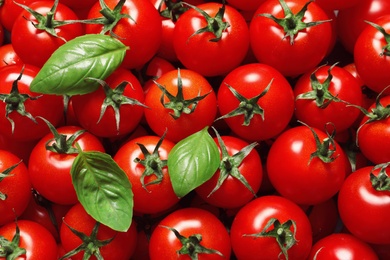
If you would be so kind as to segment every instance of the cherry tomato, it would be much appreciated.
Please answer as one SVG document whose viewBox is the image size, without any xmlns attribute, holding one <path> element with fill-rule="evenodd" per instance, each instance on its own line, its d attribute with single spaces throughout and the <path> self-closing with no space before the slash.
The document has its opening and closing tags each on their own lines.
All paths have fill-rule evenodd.
<svg viewBox="0 0 390 260">
<path fill-rule="evenodd" d="M 280 71 L 283 75 L 295 77 L 312 69 L 318 65 L 327 54 L 332 43 L 332 25 L 326 12 L 313 1 L 299 0 L 290 0 L 284 1 L 289 11 L 284 10 L 279 0 L 270 0 L 264 2 L 256 11 L 250 25 L 250 41 L 253 52 L 258 61 L 269 65 Z M 284 27 L 276 22 L 274 18 L 281 19 L 286 18 L 287 20 Z M 303 9 L 306 4 L 308 4 L 307 8 L 302 17 L 296 15 Z M 326 21 L 313 26 L 307 26 L 305 23 L 317 22 Z M 289 28 L 286 24 L 294 24 L 293 28 Z M 262 15 L 267 13 L 275 18 Z"/>
<path fill-rule="evenodd" d="M 16 155 L 6 150 L 0 150 L 0 226 L 13 221 L 17 217 L 21 215 L 27 207 L 31 196 L 31 183 L 28 176 L 28 171 L 25 163 Z"/>
<path fill-rule="evenodd" d="M 115 153 L 114 160 L 124 171 L 132 184 L 132 189 L 134 196 L 134 211 L 145 214 L 155 214 L 167 210 L 175 205 L 180 200 L 175 194 L 171 183 L 166 163 L 169 153 L 174 146 L 173 142 L 165 138 L 159 143 L 161 139 L 156 136 L 145 135 L 128 141 Z M 141 147 L 146 149 L 149 153 L 145 153 Z"/>
<path fill-rule="evenodd" d="M 66 42 L 84 33 L 82 25 L 79 23 L 74 23 L 56 27 L 54 26 L 55 22 L 48 19 L 46 19 L 52 23 L 39 21 L 33 14 L 26 10 L 23 10 L 15 20 L 11 33 L 11 41 L 16 53 L 24 63 L 30 64 L 41 68 L 55 50 Z M 78 19 L 77 15 L 67 6 L 60 2 L 55 10 L 53 18 L 55 21 L 76 20 Z M 35 1 L 27 6 L 39 14 L 47 16 L 47 14 L 52 8 L 54 1 Z M 44 29 L 37 28 L 43 26 L 49 30 L 55 30 L 56 37 Z"/>
<path fill-rule="evenodd" d="M 121 1 L 124 2 L 120 14 L 128 15 L 132 18 L 123 17 L 116 23 L 112 29 L 112 31 L 125 45 L 131 47 L 127 51 L 124 59 L 122 63 L 122 66 L 129 69 L 140 68 L 145 64 L 156 54 L 161 42 L 162 27 L 161 24 L 162 19 L 157 10 L 150 1 L 142 0 L 133 0 L 129 1 Z M 109 33 L 102 24 L 86 24 L 86 33 L 91 34 L 95 33 L 98 34 L 102 32 Z M 103 8 L 98 0 L 92 7 L 88 15 L 88 19 L 98 18 L 103 16 L 101 12 L 100 12 Z M 119 2 L 119 0 L 105 0 L 105 5 L 112 10 Z"/>
<path fill-rule="evenodd" d="M 101 82 L 101 86 L 94 92 L 82 95 L 76 95 L 72 97 L 72 106 L 78 123 L 85 129 L 96 136 L 103 137 L 112 137 L 123 136 L 133 131 L 141 121 L 144 113 L 144 94 L 143 89 L 138 79 L 130 71 L 123 68 L 118 68 L 103 82 Z"/>
<path fill-rule="evenodd" d="M 78 260 L 85 259 L 82 257 L 88 253 L 92 255 L 91 259 L 102 259 L 109 260 L 130 259 L 135 249 L 137 238 L 137 233 L 135 223 L 133 222 L 127 232 L 118 232 L 102 224 L 99 224 L 88 214 L 80 203 L 77 203 L 68 211 L 63 220 L 64 222 L 61 227 L 60 232 L 61 243 L 65 252 L 69 252 L 75 249 L 84 243 L 85 249 L 74 255 L 70 256 L 72 260 Z M 71 228 L 86 235 L 86 238 L 77 236 L 71 229 Z M 96 234 L 92 234 L 92 230 L 97 226 L 98 225 L 98 229 Z M 97 258 L 98 254 L 102 258 Z M 101 244 L 101 241 L 107 241 Z"/>
<path fill-rule="evenodd" d="M 390 191 L 385 189 L 384 183 L 386 180 L 386 168 L 382 168 L 375 169 L 371 165 L 357 170 L 346 178 L 338 194 L 338 207 L 341 219 L 348 231 L 365 242 L 377 244 L 390 244 L 390 238 L 384 230 L 390 229 L 387 217 L 390 213 Z M 380 190 L 383 185 L 384 189 Z"/>
<path fill-rule="evenodd" d="M 29 88 L 30 84 L 40 69 L 32 65 L 27 65 L 14 64 L 0 68 L 0 93 L 3 102 L 0 103 L 0 133 L 10 139 L 20 141 L 29 141 L 38 140 L 49 132 L 47 125 L 42 121 L 35 120 L 35 117 L 40 116 L 48 120 L 54 125 L 58 125 L 63 116 L 63 100 L 61 96 L 41 94 L 31 92 Z M 27 99 L 22 95 L 28 95 Z M 13 87 L 14 83 L 18 88 Z M 8 117 L 6 112 L 8 108 Z"/>
<path fill-rule="evenodd" d="M 334 233 L 327 236 L 320 240 L 314 244 L 310 253 L 308 260 L 328 260 L 351 259 L 356 259 L 377 260 L 379 259 L 374 250 L 366 243 L 362 241 L 356 237 L 350 234 L 342 233 Z"/>
<path fill-rule="evenodd" d="M 220 115 L 219 119 L 223 118 L 232 131 L 237 135 L 245 140 L 255 141 L 264 140 L 274 137 L 282 132 L 287 126 L 291 119 L 294 112 L 294 99 L 292 87 L 283 75 L 273 67 L 265 64 L 253 63 L 254 64 L 241 65 L 229 73 L 223 80 L 218 90 L 218 106 Z"/>
<path fill-rule="evenodd" d="M 346 176 L 352 171 L 347 156 L 339 144 L 333 140 L 331 134 L 315 128 L 311 128 L 307 126 L 296 126 L 284 132 L 276 138 L 269 151 L 267 159 L 267 168 L 268 176 L 272 184 L 281 195 L 299 204 L 308 205 L 313 205 L 324 202 L 334 196 L 339 190 Z"/>
<path fill-rule="evenodd" d="M 55 240 L 51 233 L 44 227 L 37 223 L 29 220 L 18 220 L 17 224 L 12 221 L 0 227 L 0 237 L 3 237 L 10 242 L 11 242 L 15 236 L 21 240 L 15 240 L 14 246 L 17 247 L 7 254 L 8 258 L 0 257 L 1 260 L 9 259 L 10 253 L 15 252 L 18 248 L 27 250 L 24 254 L 22 253 L 18 259 L 41 260 L 43 255 L 46 260 L 57 260 L 57 245 Z M 0 246 L 4 248 L 3 239 Z M 17 226 L 19 229 L 19 235 L 17 232 Z"/>
<path fill-rule="evenodd" d="M 14 23 L 19 14 L 24 10 L 23 8 L 18 5 L 12 0 L 4 0 L 0 8 L 0 24 L 2 24 L 6 30 L 11 31 Z M 36 0 L 18 0 L 17 3 L 27 5 L 28 5 Z"/>
<path fill-rule="evenodd" d="M 173 37 L 173 43 L 175 52 L 179 61 L 188 69 L 193 70 L 205 76 L 213 76 L 224 75 L 239 65 L 244 59 L 247 53 L 249 46 L 249 30 L 246 22 L 242 15 L 235 9 L 230 6 L 212 2 L 199 5 L 191 8 L 180 16 L 175 25 Z M 211 31 L 203 31 L 203 28 L 207 28 Z"/>
<path fill-rule="evenodd" d="M 312 244 L 312 232 L 310 223 L 308 218 L 299 206 L 287 199 L 279 196 L 271 195 L 266 195 L 254 199 L 239 210 L 236 215 L 231 226 L 230 234 L 233 251 L 238 259 L 258 259 L 260 255 L 264 259 L 305 259 L 309 255 Z M 277 243 L 279 239 L 281 246 Z"/>
<path fill-rule="evenodd" d="M 231 246 L 228 232 L 220 220 L 215 215 L 205 210 L 191 207 L 174 211 L 159 222 L 158 226 L 154 230 L 150 238 L 149 250 L 150 260 L 165 259 L 187 259 L 190 257 L 199 257 L 199 259 L 230 259 L 231 251 Z M 179 249 L 183 253 L 178 254 Z"/>
<path fill-rule="evenodd" d="M 9 43 L 1 46 L 0 47 L 0 67 L 1 67 L 14 64 L 22 64 L 22 62 L 18 55 L 15 52 L 12 44 L 10 43 Z"/>
<path fill-rule="evenodd" d="M 217 101 L 215 93 L 212 87 L 205 77 L 195 71 L 184 69 L 181 70 L 177 69 L 166 73 L 156 80 L 156 84 L 150 87 L 145 97 L 145 105 L 150 109 L 145 109 L 145 116 L 147 124 L 157 135 L 162 136 L 165 131 L 167 131 L 166 138 L 171 141 L 176 142 L 212 124 L 215 118 L 217 111 Z"/>
</svg>

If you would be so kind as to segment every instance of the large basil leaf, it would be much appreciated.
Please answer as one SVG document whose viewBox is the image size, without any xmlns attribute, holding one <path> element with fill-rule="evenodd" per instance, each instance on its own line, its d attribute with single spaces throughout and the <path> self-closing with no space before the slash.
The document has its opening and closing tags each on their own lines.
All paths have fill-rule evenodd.
<svg viewBox="0 0 390 260">
<path fill-rule="evenodd" d="M 208 128 L 207 127 L 202 130 L 195 133 L 177 143 L 169 154 L 167 163 L 170 177 L 175 194 L 179 197 L 183 197 L 184 196 L 211 178 L 218 168 L 220 163 L 220 156 L 218 148 L 213 139 L 208 132 Z"/>
<path fill-rule="evenodd" d="M 79 200 L 87 212 L 97 221 L 117 231 L 127 231 L 131 224 L 133 212 L 133 196 L 131 184 L 128 178 L 124 172 L 108 154 L 99 152 L 82 152 L 81 150 L 73 163 L 71 170 L 72 180 Z"/>
<path fill-rule="evenodd" d="M 90 93 L 99 87 L 97 80 L 86 80 L 87 77 L 95 78 L 103 80 L 111 74 L 122 62 L 128 47 L 116 39 L 108 35 L 94 34 L 89 34 L 77 37 L 67 42 L 58 48 L 45 63 L 31 83 L 30 88 L 34 92 L 46 94 L 68 95 L 72 95 Z"/>
</svg>

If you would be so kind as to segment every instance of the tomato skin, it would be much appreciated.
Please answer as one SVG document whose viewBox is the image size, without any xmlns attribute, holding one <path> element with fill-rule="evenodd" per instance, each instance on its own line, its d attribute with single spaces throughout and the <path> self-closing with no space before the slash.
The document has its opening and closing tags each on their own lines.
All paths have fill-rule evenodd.
<svg viewBox="0 0 390 260">
<path fill-rule="evenodd" d="M 194 71 L 181 68 L 180 73 L 182 81 L 182 87 L 184 99 L 187 100 L 210 93 L 205 98 L 199 101 L 194 111 L 189 114 L 182 113 L 178 119 L 174 119 L 171 114 L 173 110 L 164 107 L 161 103 L 160 99 L 163 93 L 156 84 L 150 87 L 145 97 L 145 105 L 150 108 L 144 110 L 145 118 L 148 125 L 158 136 L 162 136 L 165 131 L 167 131 L 166 138 L 174 142 L 177 142 L 190 135 L 202 129 L 207 126 L 211 126 L 217 113 L 217 102 L 216 95 L 212 87 L 205 77 Z M 176 96 L 178 89 L 178 70 L 173 70 L 164 74 L 155 81 L 161 84 L 172 95 Z M 169 102 L 169 99 L 164 94 L 164 103 Z"/>
<path fill-rule="evenodd" d="M 215 42 L 211 40 L 217 36 L 210 32 L 201 33 L 194 35 L 195 32 L 208 25 L 206 19 L 197 11 L 191 8 L 180 16 L 175 25 L 173 36 L 173 43 L 175 52 L 179 61 L 188 69 L 193 70 L 205 76 L 213 76 L 224 75 L 239 65 L 244 59 L 249 48 L 249 30 L 246 22 L 242 15 L 235 9 L 225 4 L 225 12 L 223 17 L 223 21 L 227 22 L 231 25 L 222 34 L 221 39 Z M 214 17 L 223 4 L 213 3 L 207 3 L 196 6 L 204 11 L 212 17 Z"/>
<path fill-rule="evenodd" d="M 245 140 L 256 141 L 265 140 L 274 137 L 280 133 L 286 128 L 292 117 L 294 110 L 294 100 L 293 91 L 290 84 L 282 74 L 270 66 L 265 64 L 255 63 L 250 64 L 241 65 L 229 73 L 223 80 L 218 90 L 217 96 L 219 112 L 222 116 L 227 114 L 240 106 L 240 100 L 236 98 L 226 85 L 230 86 L 243 96 L 248 99 L 255 97 L 264 91 L 269 83 L 273 80 L 268 92 L 258 100 L 257 104 L 264 109 L 264 121 L 259 114 L 255 114 L 248 126 L 244 126 L 244 114 L 223 119 L 232 131 L 238 136 Z"/>
<path fill-rule="evenodd" d="M 156 54 L 161 42 L 162 28 L 161 24 L 162 19 L 156 9 L 150 1 L 142 0 L 132 0 L 130 1 L 125 1 L 121 13 L 130 15 L 133 19 L 122 18 L 113 29 L 113 33 L 117 34 L 124 45 L 131 47 L 127 51 L 124 59 L 122 63 L 122 66 L 128 69 L 140 68 Z M 97 1 L 90 10 L 88 15 L 88 19 L 102 17 L 100 3 Z M 101 24 L 86 24 L 86 34 L 98 34 L 102 31 L 103 27 Z M 120 0 L 105 0 L 106 5 L 112 10 L 119 1 Z"/>
<path fill-rule="evenodd" d="M 230 0 L 226 2 L 228 2 L 228 5 L 230 5 L 235 8 L 244 11 L 256 11 L 257 9 L 265 0 Z"/>
<path fill-rule="evenodd" d="M 314 244 L 310 253 L 308 260 L 327 260 L 350 259 L 356 259 L 375 260 L 379 259 L 374 250 L 367 244 L 354 236 L 350 234 L 342 233 L 335 233 L 325 237 Z"/>
<path fill-rule="evenodd" d="M 390 76 L 386 73 L 390 68 L 390 57 L 380 54 L 383 53 L 382 48 L 387 45 L 387 41 L 382 33 L 369 24 L 360 34 L 356 41 L 353 54 L 357 72 L 365 84 L 376 93 L 382 92 L 390 83 Z M 369 22 L 377 24 L 389 33 L 390 31 L 390 14 L 379 17 L 379 18 Z M 388 89 L 383 92 L 386 94 L 390 94 L 390 90 Z"/>
<path fill-rule="evenodd" d="M 216 254 L 199 254 L 198 256 L 200 260 L 217 259 L 230 259 L 231 251 L 231 246 L 228 233 L 225 227 L 216 216 L 205 210 L 191 207 L 177 210 L 173 212 L 160 221 L 158 226 L 154 230 L 150 238 L 149 251 L 151 260 L 164 259 L 168 260 L 181 259 L 189 259 L 189 255 L 178 255 L 177 250 L 179 250 L 182 246 L 180 242 L 176 237 L 173 232 L 162 226 L 164 226 L 176 229 L 182 236 L 187 237 L 197 234 L 202 234 L 202 239 L 200 244 L 207 248 L 217 250 L 224 256 Z"/>
<path fill-rule="evenodd" d="M 361 0 L 345 0 L 341 1 L 335 0 L 316 0 L 316 3 L 324 9 L 333 11 L 336 10 L 341 10 L 350 8 L 355 6 L 361 3 L 363 1 Z"/>
<path fill-rule="evenodd" d="M 18 220 L 17 224 L 20 230 L 20 240 L 19 247 L 26 249 L 26 254 L 21 256 L 15 259 L 41 260 L 43 255 L 47 260 L 57 260 L 57 245 L 55 240 L 51 233 L 45 228 L 39 224 L 35 222 L 28 220 Z M 5 237 L 9 241 L 11 241 L 16 231 L 16 224 L 12 221 L 7 224 L 0 227 L 0 236 Z M 0 257 L 1 260 L 5 260 L 7 258 Z"/>
<path fill-rule="evenodd" d="M 7 31 L 11 31 L 14 23 L 19 14 L 24 10 L 24 9 L 16 4 L 15 4 L 13 0 L 4 0 L 4 1 L 1 6 L 0 11 L 0 24 L 2 24 Z M 21 4 L 28 5 L 36 0 L 21 0 L 17 2 Z"/>
<path fill-rule="evenodd" d="M 316 142 L 310 129 L 306 126 L 297 126 L 282 133 L 274 142 L 269 151 L 267 159 L 267 168 L 268 176 L 272 184 L 281 195 L 299 204 L 306 205 L 314 205 L 326 201 L 335 195 L 339 190 L 346 176 L 352 171 L 347 157 L 345 153 L 337 142 L 335 142 L 335 153 L 332 155 L 336 158 L 333 162 L 327 163 L 323 162 L 320 158 L 315 157 L 310 161 L 311 154 L 317 151 Z M 328 137 L 323 131 L 313 128 L 318 136 L 320 141 Z"/>
<path fill-rule="evenodd" d="M 12 28 L 11 35 L 11 41 L 15 51 L 24 63 L 30 64 L 41 68 L 43 65 L 55 50 L 66 42 L 60 38 L 61 37 L 68 41 L 84 34 L 82 25 L 79 23 L 69 24 L 55 28 L 56 33 L 59 37 L 54 37 L 45 31 L 37 28 L 31 23 L 38 23 L 37 19 L 32 14 L 25 10 L 23 10 L 16 19 Z M 57 7 L 55 12 L 54 19 L 58 21 L 71 20 L 77 20 L 78 18 L 76 14 L 67 6 L 60 2 Z M 54 1 L 35 1 L 29 5 L 30 8 L 41 14 L 45 15 L 49 12 L 53 5 Z M 29 44 L 25 45 L 27 41 Z"/>
<path fill-rule="evenodd" d="M 1 67 L 14 64 L 21 64 L 22 62 L 18 55 L 15 52 L 12 44 L 10 43 L 8 43 L 1 46 L 0 47 L 0 67 Z"/>
<path fill-rule="evenodd" d="M 360 124 L 360 128 L 357 134 L 357 143 L 362 154 L 369 160 L 375 164 L 385 163 L 390 161 L 390 152 L 388 148 L 390 144 L 390 137 L 389 133 L 390 129 L 390 118 L 386 118 L 379 120 L 375 120 L 369 123 L 366 123 L 369 118 L 366 116 L 364 116 Z M 390 105 L 390 96 L 385 96 L 379 99 L 380 104 L 384 107 Z M 375 101 L 370 107 L 367 111 L 373 111 L 371 110 L 376 107 Z"/>
<path fill-rule="evenodd" d="M 360 0 L 357 4 L 352 7 L 343 10 L 339 10 L 337 17 L 337 31 L 338 37 L 340 41 L 344 47 L 348 52 L 353 53 L 355 44 L 357 39 L 362 31 L 369 25 L 364 20 L 373 22 L 377 18 L 384 15 L 390 14 L 390 2 L 386 0 Z M 338 2 L 344 2 L 343 0 Z"/>
<path fill-rule="evenodd" d="M 250 40 L 252 49 L 255 56 L 259 62 L 267 64 L 279 70 L 283 75 L 295 77 L 312 69 L 319 64 L 326 55 L 332 42 L 332 26 L 330 22 L 326 22 L 318 25 L 307 28 L 299 32 L 294 38 L 294 44 L 290 45 L 290 37 L 286 37 L 283 28 L 277 25 L 272 19 L 258 15 L 266 13 L 271 14 L 278 18 L 283 18 L 284 14 L 283 10 L 278 0 L 269 0 L 260 5 L 256 11 L 250 24 Z M 324 20 L 328 20 L 328 16 L 323 9 L 319 7 L 316 3 L 310 3 L 304 17 L 304 23 Z M 298 13 L 307 1 L 303 0 L 287 0 L 286 3 L 294 14 Z"/>
<path fill-rule="evenodd" d="M 40 140 L 33 149 L 30 156 L 29 165 L 29 174 L 32 185 L 37 192 L 47 199 L 55 203 L 67 205 L 74 204 L 78 202 L 77 196 L 71 178 L 70 171 L 73 162 L 77 155 L 78 154 L 62 154 L 50 151 L 46 149 L 47 141 L 49 145 L 53 143 L 53 134 L 49 133 Z M 96 151 L 105 152 L 104 148 L 100 140 L 95 136 L 87 132 L 84 132 L 75 140 L 80 146 L 83 151 Z M 65 135 L 69 137 L 78 131 L 83 129 L 76 126 L 64 126 L 57 129 L 58 133 Z"/>
<path fill-rule="evenodd" d="M 137 241 L 137 233 L 135 224 L 133 221 L 127 232 L 118 232 L 102 224 L 99 227 L 97 235 L 97 240 L 106 240 L 115 237 L 110 243 L 99 248 L 100 252 L 104 260 L 109 260 L 130 259 L 135 249 Z M 65 216 L 63 221 L 71 227 L 89 236 L 91 235 L 92 230 L 96 223 L 96 221 L 88 214 L 80 203 L 78 203 L 71 207 Z M 69 252 L 79 246 L 83 241 L 69 229 L 67 225 L 63 224 L 61 227 L 60 232 L 61 243 L 65 252 Z M 71 257 L 72 260 L 79 260 L 83 259 L 84 250 Z M 90 259 L 96 259 L 96 256 L 91 256 Z"/>
<path fill-rule="evenodd" d="M 47 125 L 42 120 L 36 123 L 27 117 L 21 115 L 15 111 L 9 114 L 9 117 L 14 121 L 15 125 L 13 134 L 11 124 L 5 116 L 6 112 L 6 103 L 0 102 L 0 109 L 0 133 L 10 139 L 20 141 L 29 141 L 38 140 L 49 132 Z M 22 64 L 16 64 L 3 67 L 0 70 L 0 94 L 10 94 L 11 92 L 13 82 L 17 79 L 22 71 L 23 70 L 22 78 L 18 82 L 18 89 L 20 94 L 27 94 L 33 97 L 41 96 L 41 94 L 31 92 L 29 88 L 31 82 L 38 72 L 40 68 L 28 64 L 24 65 L 24 71 Z M 39 116 L 43 117 L 49 121 L 54 125 L 58 124 L 62 118 L 63 114 L 63 100 L 61 96 L 49 95 L 43 95 L 35 100 L 28 99 L 24 102 L 25 110 L 30 113 L 34 117 Z"/>
<path fill-rule="evenodd" d="M 158 184 L 147 185 L 146 189 L 142 186 L 141 177 L 146 168 L 143 165 L 134 161 L 137 158 L 144 159 L 145 157 L 137 143 L 142 144 L 152 154 L 160 138 L 156 136 L 152 136 L 146 135 L 127 141 L 116 153 L 113 160 L 124 170 L 132 185 L 132 189 L 134 196 L 134 211 L 139 213 L 148 214 L 153 214 L 162 212 L 174 206 L 180 200 L 175 194 L 170 179 L 167 167 L 162 167 L 162 181 Z M 169 153 L 174 146 L 173 142 L 165 138 L 158 150 L 158 155 L 161 160 L 167 160 Z M 155 175 L 145 176 L 144 183 L 146 184 L 157 179 Z"/>
<path fill-rule="evenodd" d="M 306 259 L 310 251 L 312 244 L 312 232 L 309 220 L 303 211 L 299 206 L 287 199 L 276 195 L 266 195 L 254 199 L 239 210 L 236 215 L 231 226 L 230 234 L 233 251 L 237 258 L 241 260 L 258 259 L 259 255 L 264 259 L 285 259 L 274 237 L 257 237 L 243 236 L 246 234 L 255 234 L 261 232 L 271 218 L 276 218 L 282 223 L 292 219 L 296 224 L 296 232 L 295 237 L 298 242 L 288 250 L 288 259 Z"/>
<path fill-rule="evenodd" d="M 373 188 L 370 179 L 370 173 L 374 166 L 367 166 L 357 170 L 346 178 L 338 194 L 338 207 L 341 220 L 349 232 L 367 243 L 380 244 L 390 244 L 390 239 L 388 235 L 384 230 L 389 230 L 390 226 L 387 220 L 390 213 L 390 191 L 378 191 Z M 379 173 L 379 169 L 372 172 L 376 177 Z"/>
<path fill-rule="evenodd" d="M 13 221 L 16 217 L 20 216 L 27 207 L 30 199 L 31 193 L 31 184 L 28 175 L 28 171 L 26 166 L 24 162 L 22 162 L 20 158 L 14 154 L 6 150 L 0 150 L 0 173 L 2 173 L 14 165 L 18 164 L 9 174 L 0 181 L 0 191 L 2 195 L 7 195 L 6 199 L 0 199 L 0 226 Z"/>
<path fill-rule="evenodd" d="M 347 71 L 341 67 L 335 66 L 331 68 L 331 66 L 322 66 L 317 68 L 317 71 L 311 71 L 301 76 L 296 83 L 294 88 L 295 104 L 295 117 L 299 120 L 304 122 L 310 126 L 320 129 L 323 129 L 328 122 L 333 123 L 337 133 L 345 130 L 351 127 L 360 114 L 360 110 L 355 107 L 349 107 L 343 102 L 332 101 L 325 109 L 318 106 L 315 99 L 303 99 L 297 98 L 298 95 L 312 91 L 314 83 L 310 80 L 312 73 L 313 73 L 322 85 L 328 77 L 328 70 L 331 69 L 330 73 L 333 77 L 329 85 L 328 89 L 331 94 L 336 97 L 351 104 L 358 106 L 362 106 L 362 92 L 358 80 Z M 325 102 L 329 101 L 327 98 Z"/>
<path fill-rule="evenodd" d="M 217 184 L 220 174 L 220 169 L 213 175 L 214 176 L 196 189 L 196 192 L 203 200 L 212 205 L 223 208 L 239 208 L 254 198 L 254 196 L 248 188 L 242 183 L 231 175 L 224 181 L 221 187 L 210 196 L 208 196 Z M 262 179 L 262 163 L 259 155 L 254 148 L 245 158 L 238 167 L 239 172 L 246 180 L 254 193 L 257 193 L 261 185 Z M 229 155 L 232 156 L 240 151 L 249 144 L 242 139 L 230 136 L 221 136 L 222 139 Z M 215 143 L 220 147 L 218 140 L 214 138 Z M 219 149 L 222 160 L 221 148 Z"/>
<path fill-rule="evenodd" d="M 103 88 L 99 87 L 95 92 L 82 95 L 76 95 L 72 97 L 72 105 L 77 121 L 84 128 L 93 134 L 100 137 L 114 137 L 126 135 L 135 129 L 143 117 L 144 111 L 144 107 L 136 104 L 122 104 L 119 109 L 120 117 L 119 132 L 117 129 L 114 109 L 109 105 L 102 118 L 99 120 L 102 106 L 107 96 Z M 125 88 L 122 94 L 125 97 L 137 100 L 138 102 L 143 103 L 144 101 L 144 94 L 143 89 L 138 79 L 130 71 L 123 68 L 117 68 L 105 81 L 111 89 L 115 89 L 120 84 L 125 81 L 129 83 Z"/>
</svg>

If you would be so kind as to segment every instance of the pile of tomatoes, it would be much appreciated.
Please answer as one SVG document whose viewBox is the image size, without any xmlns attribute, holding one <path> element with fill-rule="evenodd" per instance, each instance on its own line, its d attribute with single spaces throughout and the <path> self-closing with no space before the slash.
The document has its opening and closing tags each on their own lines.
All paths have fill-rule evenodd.
<svg viewBox="0 0 390 260">
<path fill-rule="evenodd" d="M 390 163 L 390 3 L 386 0 L 230 0 L 223 1 L 194 0 L 3 0 L 0 6 L 0 259 L 135 259 L 375 259 L 390 259 L 390 181 L 388 167 Z"/>
</svg>

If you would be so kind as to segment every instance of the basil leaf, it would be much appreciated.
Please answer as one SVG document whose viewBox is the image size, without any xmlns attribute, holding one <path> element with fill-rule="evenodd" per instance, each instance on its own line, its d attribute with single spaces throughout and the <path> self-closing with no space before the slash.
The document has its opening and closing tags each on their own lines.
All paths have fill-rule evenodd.
<svg viewBox="0 0 390 260">
<path fill-rule="evenodd" d="M 131 224 L 133 212 L 133 196 L 131 184 L 125 173 L 108 154 L 100 152 L 84 152 L 80 151 L 73 163 L 71 170 L 72 180 L 79 200 L 87 212 L 97 221 L 117 231 L 127 231 Z"/>
<path fill-rule="evenodd" d="M 30 89 L 34 92 L 46 94 L 69 95 L 84 94 L 92 92 L 98 88 L 99 86 L 97 81 L 85 80 L 88 77 L 95 78 L 103 80 L 109 76 L 122 62 L 126 52 L 127 47 L 118 40 L 108 35 L 92 34 L 82 35 L 67 42 L 58 48 L 45 63 L 30 85 Z"/>
<path fill-rule="evenodd" d="M 218 148 L 213 139 L 208 132 L 208 128 L 207 127 L 197 132 L 178 142 L 174 147 L 169 154 L 167 164 L 172 185 L 175 193 L 179 198 L 184 196 L 211 178 L 218 168 L 220 161 L 220 156 Z"/>
</svg>

